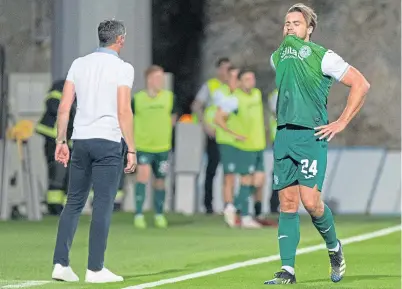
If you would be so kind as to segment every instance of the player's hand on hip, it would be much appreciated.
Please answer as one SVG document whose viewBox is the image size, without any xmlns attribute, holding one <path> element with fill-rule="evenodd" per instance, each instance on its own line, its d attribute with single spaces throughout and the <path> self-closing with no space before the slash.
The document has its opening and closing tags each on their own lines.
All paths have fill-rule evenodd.
<svg viewBox="0 0 402 289">
<path fill-rule="evenodd" d="M 66 168 L 69 160 L 70 154 L 70 152 L 67 144 L 58 144 L 56 145 L 55 156 L 55 160 L 60 163 L 64 165 Z"/>
<path fill-rule="evenodd" d="M 320 136 L 319 138 L 320 140 L 326 138 L 328 142 L 338 133 L 344 130 L 347 124 L 347 123 L 343 121 L 337 120 L 327 125 L 319 126 L 314 129 L 318 131 L 315 134 L 315 136 Z"/>
<path fill-rule="evenodd" d="M 126 174 L 133 173 L 135 171 L 137 164 L 137 158 L 136 154 L 130 153 L 131 152 L 127 153 L 127 164 L 124 170 L 124 171 Z"/>
</svg>

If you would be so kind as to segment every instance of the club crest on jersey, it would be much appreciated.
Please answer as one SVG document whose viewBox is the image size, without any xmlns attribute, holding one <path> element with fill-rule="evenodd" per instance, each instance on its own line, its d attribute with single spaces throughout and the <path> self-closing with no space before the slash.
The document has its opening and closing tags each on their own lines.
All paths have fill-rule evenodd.
<svg viewBox="0 0 402 289">
<path fill-rule="evenodd" d="M 301 47 L 299 51 L 299 55 L 298 55 L 300 59 L 303 59 L 309 57 L 311 55 L 312 51 L 310 47 L 306 45 L 305 45 Z"/>
<path fill-rule="evenodd" d="M 280 57 L 281 61 L 286 59 L 291 58 L 295 59 L 297 58 L 301 60 L 303 60 L 311 55 L 312 51 L 310 47 L 306 45 L 305 45 L 301 47 L 299 51 L 298 51 L 292 47 L 289 46 L 284 48 L 281 53 Z"/>
</svg>

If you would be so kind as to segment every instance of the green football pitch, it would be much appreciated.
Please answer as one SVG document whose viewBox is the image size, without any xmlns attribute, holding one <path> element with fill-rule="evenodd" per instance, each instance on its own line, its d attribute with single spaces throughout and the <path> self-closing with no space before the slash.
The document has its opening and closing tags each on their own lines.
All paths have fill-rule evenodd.
<svg viewBox="0 0 402 289">
<path fill-rule="evenodd" d="M 133 229 L 131 213 L 116 213 L 112 221 L 105 264 L 112 271 L 125 277 L 123 283 L 91 285 L 84 283 L 87 255 L 90 217 L 82 215 L 71 253 L 71 266 L 79 276 L 81 281 L 77 283 L 67 283 L 53 282 L 50 278 L 52 267 L 52 259 L 58 218 L 47 217 L 41 222 L 35 223 L 20 221 L 0 223 L 0 288 L 87 289 L 93 288 L 118 289 L 161 288 L 182 289 L 203 288 L 207 289 L 222 288 L 232 289 L 251 288 L 268 288 L 262 283 L 271 277 L 279 268 L 276 228 L 267 228 L 256 230 L 228 229 L 223 223 L 221 216 L 195 216 L 167 215 L 171 226 L 165 230 L 152 228 L 152 215 L 147 215 L 150 227 L 145 230 Z M 347 243 L 344 247 L 347 265 L 346 275 L 340 283 L 334 284 L 329 279 L 329 260 L 324 246 L 315 246 L 324 243 L 307 216 L 301 218 L 301 238 L 299 246 L 301 254 L 296 257 L 296 275 L 299 282 L 291 288 L 401 288 L 401 232 L 396 226 L 400 225 L 400 217 L 339 216 L 335 216 L 338 236 Z M 376 235 L 371 233 L 392 227 L 394 232 L 382 231 Z"/>
</svg>

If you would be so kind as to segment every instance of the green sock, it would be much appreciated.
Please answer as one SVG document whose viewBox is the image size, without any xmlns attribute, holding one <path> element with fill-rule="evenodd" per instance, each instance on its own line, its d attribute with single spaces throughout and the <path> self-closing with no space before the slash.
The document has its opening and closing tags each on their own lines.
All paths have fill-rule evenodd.
<svg viewBox="0 0 402 289">
<path fill-rule="evenodd" d="M 135 202 L 136 214 L 142 214 L 143 210 L 143 205 L 145 200 L 145 196 L 146 184 L 142 183 L 136 183 L 135 190 Z"/>
<path fill-rule="evenodd" d="M 154 192 L 154 205 L 155 213 L 157 214 L 161 214 L 163 213 L 165 198 L 165 190 L 161 190 L 155 189 Z"/>
<path fill-rule="evenodd" d="M 325 241 L 328 249 L 335 249 L 338 243 L 336 234 L 334 221 L 332 213 L 330 209 L 327 205 L 324 205 L 324 215 L 318 218 L 312 217 L 312 221 L 314 225 L 321 235 Z"/>
<path fill-rule="evenodd" d="M 300 221 L 298 213 L 284 213 L 280 213 L 279 221 L 278 236 L 280 252 L 281 262 L 282 260 L 282 266 L 289 266 L 294 268 L 295 262 L 296 251 L 300 238 Z"/>
<path fill-rule="evenodd" d="M 237 197 L 237 201 L 238 207 L 241 211 L 241 216 L 248 216 L 249 214 L 249 197 L 251 192 L 251 188 L 250 186 L 242 185 L 240 187 L 239 193 Z"/>
</svg>

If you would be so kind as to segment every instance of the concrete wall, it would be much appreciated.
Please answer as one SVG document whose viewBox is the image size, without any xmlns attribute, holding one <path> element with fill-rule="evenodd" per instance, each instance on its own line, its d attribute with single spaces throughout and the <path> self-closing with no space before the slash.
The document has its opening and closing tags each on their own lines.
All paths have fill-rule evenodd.
<svg viewBox="0 0 402 289">
<path fill-rule="evenodd" d="M 339 0 L 333 1 L 311 0 L 299 2 L 312 5 L 318 14 L 318 27 L 312 36 L 314 41 L 338 53 L 347 61 L 361 70 L 371 83 L 371 89 L 364 107 L 360 113 L 345 132 L 335 138 L 332 143 L 339 145 L 364 145 L 385 146 L 389 148 L 401 148 L 401 121 L 400 112 L 401 104 L 400 65 L 401 61 L 400 46 L 400 1 L 390 0 Z M 281 43 L 284 18 L 287 9 L 298 1 L 282 0 L 249 0 L 235 1 L 207 0 L 203 54 L 203 74 L 202 81 L 212 74 L 214 69 L 212 65 L 216 58 L 223 55 L 229 55 L 237 64 L 251 66 L 257 71 L 258 85 L 267 93 L 274 89 L 274 74 L 269 64 L 270 55 Z M 328 103 L 330 121 L 336 120 L 345 106 L 348 90 L 340 84 L 335 84 L 331 92 Z"/>
<path fill-rule="evenodd" d="M 47 30 L 47 38 L 40 42 L 36 43 L 32 34 L 34 31 L 33 14 L 33 3 L 38 0 L 2 0 L 0 3 L 0 43 L 4 45 L 6 49 L 6 72 L 19 72 L 23 73 L 32 72 L 50 72 L 51 54 L 50 30 Z M 45 11 L 44 17 L 36 19 L 36 27 L 41 26 L 37 24 L 44 24 L 45 27 L 49 28 L 52 16 L 52 0 L 41 0 Z"/>
</svg>

